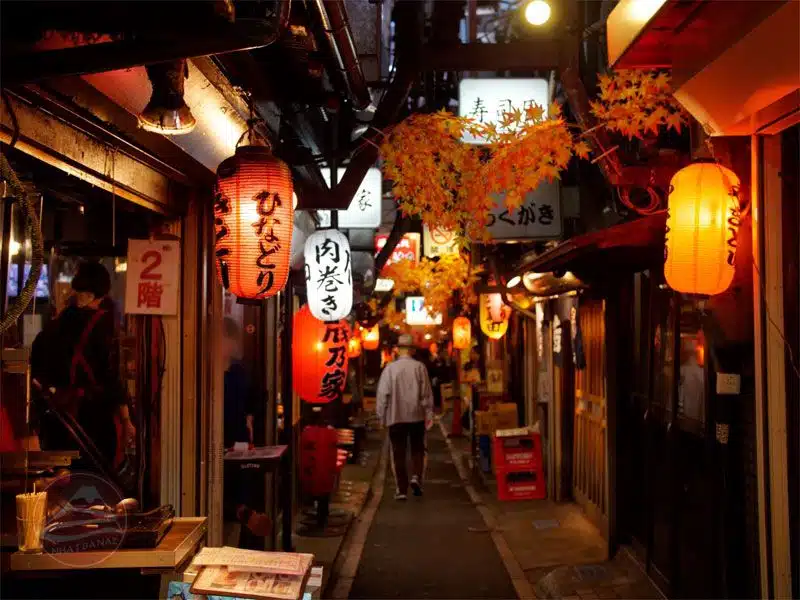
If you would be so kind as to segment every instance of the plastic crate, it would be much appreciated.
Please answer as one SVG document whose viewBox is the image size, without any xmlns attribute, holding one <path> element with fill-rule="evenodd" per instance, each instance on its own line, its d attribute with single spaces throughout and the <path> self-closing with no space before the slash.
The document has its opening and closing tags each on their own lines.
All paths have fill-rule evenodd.
<svg viewBox="0 0 800 600">
<path fill-rule="evenodd" d="M 496 470 L 509 469 L 542 469 L 542 451 L 540 434 L 534 433 L 529 433 L 525 435 L 509 437 L 493 437 L 493 456 L 494 466 Z"/>
<path fill-rule="evenodd" d="M 520 469 L 498 470 L 496 474 L 497 484 L 497 496 L 500 501 L 512 501 L 542 499 L 546 498 L 546 487 L 542 469 L 538 468 L 535 469 Z"/>
</svg>

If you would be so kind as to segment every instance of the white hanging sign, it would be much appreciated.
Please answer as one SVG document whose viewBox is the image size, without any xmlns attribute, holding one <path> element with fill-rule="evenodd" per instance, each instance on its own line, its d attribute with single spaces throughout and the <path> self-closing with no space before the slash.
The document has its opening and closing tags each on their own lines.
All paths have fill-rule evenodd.
<svg viewBox="0 0 800 600">
<path fill-rule="evenodd" d="M 479 123 L 499 125 L 504 113 L 518 110 L 523 111 L 534 104 L 544 108 L 544 117 L 546 117 L 549 104 L 549 84 L 547 79 L 537 78 L 464 78 L 459 85 L 459 116 L 470 118 Z M 485 139 L 475 137 L 465 131 L 461 141 L 477 144 L 487 143 Z"/>
<path fill-rule="evenodd" d="M 310 235 L 306 241 L 304 253 L 308 304 L 313 317 L 323 321 L 337 321 L 348 316 L 352 308 L 353 300 L 352 269 L 351 253 L 349 243 L 345 235 L 335 229 L 317 231 Z"/>
<path fill-rule="evenodd" d="M 343 229 L 358 228 L 375 229 L 380 226 L 382 214 L 382 176 L 379 168 L 370 168 L 364 178 L 346 210 L 338 211 L 338 226 Z M 318 213 L 321 227 L 331 227 L 331 211 L 322 209 Z M 330 169 L 321 169 L 323 176 L 330 186 Z M 339 182 L 344 175 L 345 169 L 341 167 L 338 171 L 338 178 Z"/>
<path fill-rule="evenodd" d="M 514 211 L 509 211 L 505 206 L 503 195 L 499 196 L 495 208 L 487 215 L 486 226 L 493 240 L 499 241 L 510 240 L 529 240 L 533 239 L 544 240 L 559 239 L 562 235 L 562 224 L 560 194 L 560 184 L 557 180 L 550 182 L 546 181 L 541 183 L 533 190 L 526 194 L 522 205 Z"/>
<path fill-rule="evenodd" d="M 423 243 L 425 256 L 430 257 L 434 257 L 459 253 L 459 248 L 456 239 L 455 232 L 447 228 L 437 227 L 430 228 L 427 224 L 423 224 Z"/>
<path fill-rule="evenodd" d="M 408 325 L 415 326 L 421 326 L 440 325 L 443 321 L 443 317 L 441 313 L 432 316 L 424 304 L 424 298 L 420 296 L 413 296 L 411 297 L 406 297 L 405 317 L 405 321 Z"/>
<path fill-rule="evenodd" d="M 177 315 L 179 303 L 179 286 L 181 271 L 181 257 L 180 242 L 176 240 L 147 240 L 128 239 L 128 248 L 125 297 L 125 314 Z"/>
</svg>

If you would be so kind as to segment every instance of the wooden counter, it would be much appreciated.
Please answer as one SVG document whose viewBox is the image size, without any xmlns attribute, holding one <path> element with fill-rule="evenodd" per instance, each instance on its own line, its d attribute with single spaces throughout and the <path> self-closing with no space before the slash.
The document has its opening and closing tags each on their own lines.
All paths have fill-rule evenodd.
<svg viewBox="0 0 800 600">
<path fill-rule="evenodd" d="M 176 517 L 170 529 L 156 548 L 150 549 L 121 549 L 110 551 L 92 551 L 71 553 L 67 561 L 51 553 L 26 553 L 16 552 L 11 557 L 10 565 L 12 571 L 48 571 L 71 570 L 122 569 L 174 570 L 185 562 L 191 557 L 206 534 L 207 524 L 207 517 Z"/>
</svg>

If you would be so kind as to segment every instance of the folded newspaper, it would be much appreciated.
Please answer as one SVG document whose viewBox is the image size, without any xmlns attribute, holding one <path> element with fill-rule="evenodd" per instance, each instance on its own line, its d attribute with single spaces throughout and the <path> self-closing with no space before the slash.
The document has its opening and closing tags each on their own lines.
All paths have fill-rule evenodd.
<svg viewBox="0 0 800 600">
<path fill-rule="evenodd" d="M 226 566 L 230 572 L 244 571 L 249 572 L 268 573 L 284 575 L 305 576 L 313 563 L 313 555 L 300 553 L 270 552 L 242 549 L 224 546 L 215 548 L 205 547 L 194 557 L 193 564 L 198 567 L 215 566 Z"/>
</svg>

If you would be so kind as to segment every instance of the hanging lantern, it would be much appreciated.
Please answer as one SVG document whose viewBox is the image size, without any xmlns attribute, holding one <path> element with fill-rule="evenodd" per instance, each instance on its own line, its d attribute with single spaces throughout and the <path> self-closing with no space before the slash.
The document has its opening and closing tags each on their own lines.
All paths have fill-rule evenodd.
<svg viewBox="0 0 800 600">
<path fill-rule="evenodd" d="M 681 169 L 671 180 L 669 195 L 664 273 L 667 284 L 676 291 L 692 294 L 713 295 L 722 293 L 731 285 L 735 270 L 735 256 L 739 223 L 739 180 L 735 173 L 720 165 L 711 163 L 697 163 Z"/>
<path fill-rule="evenodd" d="M 491 339 L 498 340 L 504 336 L 508 328 L 508 320 L 510 316 L 510 309 L 504 306 L 499 312 L 500 319 L 495 319 L 492 315 L 493 311 L 490 309 L 496 301 L 491 296 L 499 296 L 499 294 L 482 294 L 480 297 L 480 306 L 479 313 L 481 329 L 484 334 Z"/>
<path fill-rule="evenodd" d="M 354 335 L 350 339 L 348 343 L 348 358 L 357 358 L 361 355 L 362 349 L 362 344 L 361 340 L 358 336 Z"/>
<path fill-rule="evenodd" d="M 315 231 L 307 238 L 304 251 L 307 295 L 309 308 L 315 317 L 324 321 L 337 321 L 348 316 L 352 308 L 353 300 L 352 269 L 350 248 L 348 240 L 344 234 L 334 229 Z"/>
<path fill-rule="evenodd" d="M 380 344 L 380 332 L 379 325 L 375 324 L 374 326 L 368 329 L 361 329 L 361 336 L 363 348 L 367 350 L 377 350 Z"/>
<path fill-rule="evenodd" d="M 327 403 L 338 397 L 343 391 L 346 383 L 348 365 L 347 354 L 350 331 L 348 323 L 343 320 L 336 322 L 323 322 L 312 315 L 307 304 L 294 315 L 294 333 L 292 347 L 293 387 L 302 400 L 312 403 Z"/>
<path fill-rule="evenodd" d="M 293 226 L 293 212 L 292 208 L 293 186 L 290 171 L 286 164 L 273 156 L 268 148 L 260 146 L 243 146 L 237 148 L 234 156 L 224 161 L 218 166 L 214 205 L 215 229 L 215 252 L 218 276 L 223 286 L 239 298 L 262 299 L 275 295 L 284 288 L 288 277 Z"/>
<path fill-rule="evenodd" d="M 487 294 L 488 300 L 488 305 L 491 319 L 495 321 L 500 321 L 504 319 L 509 308 L 505 303 L 500 293 Z"/>
<path fill-rule="evenodd" d="M 457 317 L 453 323 L 453 346 L 458 350 L 469 348 L 471 343 L 471 322 L 465 317 Z"/>
</svg>

